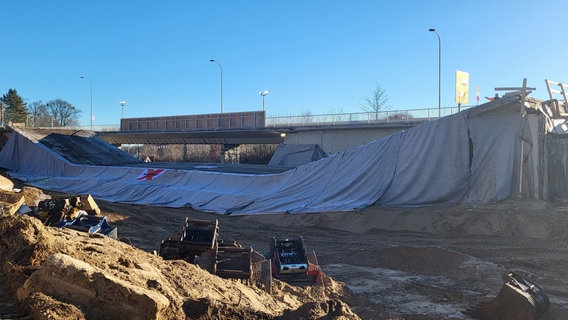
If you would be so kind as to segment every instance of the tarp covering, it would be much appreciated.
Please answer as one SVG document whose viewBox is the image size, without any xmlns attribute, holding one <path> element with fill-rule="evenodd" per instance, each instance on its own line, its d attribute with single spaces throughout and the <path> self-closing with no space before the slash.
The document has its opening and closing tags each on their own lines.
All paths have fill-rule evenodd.
<svg viewBox="0 0 568 320">
<path fill-rule="evenodd" d="M 410 129 L 281 173 L 256 175 L 158 168 L 149 163 L 147 168 L 120 166 L 101 166 L 74 164 L 16 130 L 0 153 L 0 167 L 8 169 L 10 175 L 40 188 L 78 194 L 90 194 L 97 198 L 109 201 L 174 207 L 189 206 L 199 210 L 228 214 L 285 213 L 298 213 L 358 210 L 375 203 L 391 206 L 421 206 L 433 204 L 455 204 L 461 202 L 485 203 L 504 199 L 512 195 L 515 189 L 515 159 L 519 152 L 519 135 L 523 129 L 521 116 L 517 105 L 506 105 L 491 112 L 472 112 L 475 108 L 417 126 Z"/>
<path fill-rule="evenodd" d="M 268 164 L 269 166 L 286 167 L 297 167 L 326 157 L 325 152 L 316 144 L 279 144 L 276 149 Z"/>
<path fill-rule="evenodd" d="M 546 138 L 546 149 L 548 161 L 548 170 L 547 174 L 549 190 L 548 191 L 548 199 L 555 202 L 564 204 L 568 203 L 568 134 L 549 134 Z"/>
</svg>

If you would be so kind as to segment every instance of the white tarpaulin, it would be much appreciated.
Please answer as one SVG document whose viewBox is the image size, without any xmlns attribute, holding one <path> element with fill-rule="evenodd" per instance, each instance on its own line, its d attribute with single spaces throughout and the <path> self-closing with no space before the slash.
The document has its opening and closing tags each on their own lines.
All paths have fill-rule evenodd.
<svg viewBox="0 0 568 320">
<path fill-rule="evenodd" d="M 158 164 L 149 163 L 147 167 L 79 165 L 71 162 L 47 147 L 16 130 L 0 153 L 0 167 L 8 169 L 11 176 L 43 189 L 78 194 L 91 194 L 96 198 L 109 201 L 174 207 L 189 206 L 199 210 L 230 214 L 279 213 L 297 213 L 358 210 L 375 203 L 392 206 L 421 206 L 433 204 L 455 204 L 463 201 L 481 203 L 496 201 L 509 197 L 514 189 L 514 166 L 522 120 L 517 108 L 505 106 L 498 111 L 472 114 L 472 109 L 415 127 L 410 129 L 278 174 L 242 174 L 160 168 Z"/>
</svg>

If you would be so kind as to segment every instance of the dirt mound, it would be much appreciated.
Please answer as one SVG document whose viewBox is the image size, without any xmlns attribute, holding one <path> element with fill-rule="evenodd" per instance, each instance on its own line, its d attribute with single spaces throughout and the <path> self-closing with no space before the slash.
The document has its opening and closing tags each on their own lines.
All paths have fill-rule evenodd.
<svg viewBox="0 0 568 320">
<path fill-rule="evenodd" d="M 292 287 L 278 281 L 272 295 L 240 281 L 222 279 L 183 261 L 167 261 L 156 255 L 142 251 L 130 245 L 101 236 L 94 236 L 68 229 L 45 227 L 35 218 L 17 215 L 0 219 L 0 250 L 1 262 L 7 283 L 16 293 L 21 305 L 36 319 L 126 319 L 130 318 L 143 319 L 303 319 L 357 319 L 348 306 L 337 299 L 343 295 L 343 286 L 328 277 L 325 287 Z"/>
</svg>

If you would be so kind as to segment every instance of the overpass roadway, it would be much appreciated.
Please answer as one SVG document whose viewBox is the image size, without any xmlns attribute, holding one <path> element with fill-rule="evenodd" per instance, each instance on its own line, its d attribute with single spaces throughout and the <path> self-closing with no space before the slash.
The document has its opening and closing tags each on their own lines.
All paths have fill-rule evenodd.
<svg viewBox="0 0 568 320">
<path fill-rule="evenodd" d="M 142 131 L 130 132 L 126 131 L 106 132 L 99 132 L 98 136 L 105 141 L 114 145 L 129 144 L 222 144 L 229 145 L 252 144 L 278 144 L 284 142 L 287 129 L 279 130 L 263 128 L 261 129 L 251 129 L 247 130 L 241 129 L 212 130 L 200 131 L 177 131 L 173 132 L 161 131 Z"/>
<path fill-rule="evenodd" d="M 361 123 L 302 126 L 265 127 L 253 129 L 230 129 L 171 131 L 142 131 L 130 132 L 126 131 L 104 132 L 98 132 L 98 136 L 105 141 L 114 145 L 129 144 L 220 144 L 228 148 L 243 144 L 278 144 L 282 143 L 293 144 L 317 144 L 328 154 L 337 153 L 407 129 L 427 121 L 397 121 L 386 123 Z"/>
</svg>

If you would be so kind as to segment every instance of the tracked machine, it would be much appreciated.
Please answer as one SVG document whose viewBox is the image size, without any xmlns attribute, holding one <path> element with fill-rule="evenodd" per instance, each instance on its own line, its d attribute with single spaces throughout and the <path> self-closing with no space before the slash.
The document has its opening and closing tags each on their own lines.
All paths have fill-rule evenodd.
<svg viewBox="0 0 568 320">
<path fill-rule="evenodd" d="M 197 220 L 186 217 L 183 228 L 182 233 L 162 241 L 159 253 L 162 258 L 168 260 L 183 260 L 197 265 L 203 269 L 223 278 L 240 279 L 245 280 L 252 284 L 271 292 L 273 278 L 295 285 L 310 285 L 322 283 L 323 275 L 314 252 L 306 253 L 303 242 L 303 238 L 278 240 L 273 237 L 270 242 L 270 251 L 268 258 L 249 247 L 244 247 L 236 241 L 219 240 L 219 231 L 218 220 Z"/>
<path fill-rule="evenodd" d="M 217 246 L 218 228 L 218 221 L 216 221 L 190 219 L 186 216 L 181 236 L 174 236 L 170 237 L 166 240 L 162 241 L 160 249 L 160 255 L 165 259 L 182 259 L 195 264 L 195 257 L 211 250 L 215 250 Z"/>
<path fill-rule="evenodd" d="M 322 283 L 323 275 L 314 251 L 307 253 L 304 246 L 303 237 L 293 239 L 280 239 L 272 238 L 270 242 L 270 251 L 269 255 L 271 263 L 272 276 L 277 279 L 295 285 L 310 285 Z"/>
<path fill-rule="evenodd" d="M 211 221 L 207 220 L 197 220 L 186 217 L 181 235 L 169 237 L 167 240 L 163 240 L 160 247 L 160 256 L 167 260 L 172 260 L 181 259 L 198 265 L 202 268 L 212 273 L 224 278 L 242 279 L 252 281 L 254 262 L 265 259 L 259 254 L 254 252 L 252 247 L 245 248 L 236 241 L 227 241 L 219 240 L 218 233 L 218 220 Z"/>
</svg>

